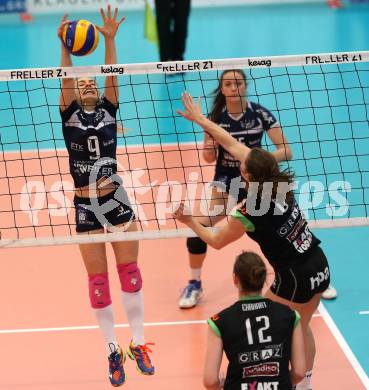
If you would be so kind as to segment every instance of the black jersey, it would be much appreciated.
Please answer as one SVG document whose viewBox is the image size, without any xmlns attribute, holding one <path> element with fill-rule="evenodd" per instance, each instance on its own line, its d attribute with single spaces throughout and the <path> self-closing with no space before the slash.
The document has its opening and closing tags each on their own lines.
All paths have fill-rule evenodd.
<svg viewBox="0 0 369 390">
<path fill-rule="evenodd" d="M 262 297 L 247 297 L 240 300 L 211 318 L 208 323 L 216 334 L 222 338 L 223 348 L 229 362 L 224 390 L 263 390 L 267 389 L 274 390 L 291 390 L 292 386 L 289 374 L 289 364 L 291 356 L 291 347 L 293 331 L 300 318 L 299 314 L 286 306 Z"/>
<path fill-rule="evenodd" d="M 270 130 L 271 128 L 280 126 L 274 115 L 270 111 L 258 104 L 248 101 L 246 111 L 237 120 L 230 116 L 225 108 L 222 112 L 217 123 L 221 127 L 229 133 L 240 142 L 251 148 L 256 147 L 261 147 L 261 143 L 264 132 Z M 216 165 L 216 173 L 227 173 L 229 176 L 236 177 L 240 175 L 239 169 L 240 163 L 219 144 Z"/>
<path fill-rule="evenodd" d="M 73 178 L 75 187 L 78 188 L 89 184 L 90 178 L 90 174 L 93 170 L 97 181 L 102 177 L 109 177 L 113 175 L 117 172 L 116 158 L 117 138 L 116 115 L 117 108 L 108 100 L 103 96 L 93 112 L 85 112 L 77 102 L 73 101 L 67 109 L 61 112 L 64 139 L 69 155 L 69 160 L 70 172 Z"/>
<path fill-rule="evenodd" d="M 259 244 L 263 253 L 273 267 L 278 266 L 287 266 L 298 262 L 299 258 L 304 260 L 304 255 L 310 253 L 314 248 L 320 244 L 320 240 L 311 232 L 305 219 L 295 199 L 293 198 L 287 203 L 281 204 L 272 199 L 265 213 L 261 215 L 255 215 L 255 212 L 248 212 L 247 207 L 247 199 L 245 199 L 239 208 L 232 213 L 232 217 L 239 219 L 244 225 L 248 235 Z M 260 202 L 256 203 L 259 207 Z"/>
</svg>

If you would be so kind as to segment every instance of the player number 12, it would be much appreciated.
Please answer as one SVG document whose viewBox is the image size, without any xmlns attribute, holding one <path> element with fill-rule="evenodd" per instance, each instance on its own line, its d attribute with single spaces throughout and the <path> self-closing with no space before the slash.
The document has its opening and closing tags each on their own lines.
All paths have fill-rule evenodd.
<svg viewBox="0 0 369 390">
<path fill-rule="evenodd" d="M 270 328 L 270 324 L 269 317 L 267 316 L 259 316 L 255 318 L 255 319 L 257 323 L 261 323 L 262 326 L 258 329 L 258 335 L 259 343 L 269 343 L 272 341 L 272 337 L 270 335 L 266 336 L 264 332 Z M 246 333 L 249 346 L 250 345 L 254 343 L 251 325 L 251 319 L 247 318 L 245 322 L 246 328 Z"/>
</svg>

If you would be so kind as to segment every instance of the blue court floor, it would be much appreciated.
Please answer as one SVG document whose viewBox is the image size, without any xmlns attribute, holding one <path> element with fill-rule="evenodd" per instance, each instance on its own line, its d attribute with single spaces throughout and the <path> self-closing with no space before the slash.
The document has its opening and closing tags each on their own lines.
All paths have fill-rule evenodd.
<svg viewBox="0 0 369 390">
<path fill-rule="evenodd" d="M 357 217 L 368 216 L 369 194 L 369 109 L 369 64 L 339 68 L 332 66 L 332 72 L 319 71 L 310 75 L 294 69 L 288 76 L 285 70 L 280 69 L 247 74 L 251 79 L 249 90 L 250 97 L 263 103 L 278 116 L 292 146 L 294 157 L 292 165 L 301 183 L 309 179 L 324 179 L 327 185 L 336 180 L 348 180 L 352 185 L 352 192 L 345 196 L 352 207 L 347 216 Z M 369 6 L 364 4 L 337 10 L 330 9 L 324 4 L 302 4 L 202 9 L 193 9 L 191 14 L 186 59 L 205 59 L 235 57 L 261 56 L 369 50 Z M 339 295 L 338 299 L 324 304 L 364 371 L 369 375 L 369 287 L 367 282 L 369 243 L 369 227 L 332 229 L 316 231 L 331 264 L 333 281 Z M 44 15 L 34 17 L 33 23 L 23 24 L 12 18 L 0 18 L 0 69 L 59 66 L 60 46 L 55 32 L 61 16 Z M 145 143 L 173 142 L 173 134 L 166 134 L 164 129 L 180 127 L 168 111 L 168 100 L 173 101 L 175 106 L 183 89 L 189 89 L 194 95 L 203 84 L 207 94 L 214 88 L 217 75 L 213 75 L 201 85 L 197 76 L 186 75 L 182 78 L 172 78 L 166 86 L 165 80 L 153 78 L 153 88 L 158 88 L 154 110 L 145 99 L 135 105 L 149 118 L 145 125 Z M 157 49 L 143 38 L 143 12 L 128 12 L 117 41 L 119 63 L 157 62 Z M 296 88 L 305 86 L 307 79 L 313 91 L 309 107 L 300 104 L 299 99 L 293 99 L 284 89 L 287 78 L 291 79 L 291 74 L 296 76 Z M 129 129 L 142 126 L 129 110 L 130 93 L 144 96 L 146 92 L 140 83 L 130 91 L 128 87 L 129 80 L 125 80 L 122 88 L 128 91 L 122 98 L 126 110 L 121 107 L 124 122 Z M 41 120 L 38 136 L 19 133 L 25 149 L 50 148 L 50 141 L 42 138 L 48 123 Z M 17 139 L 4 126 L 12 120 L 6 111 L 0 111 L 0 129 L 4 150 L 17 150 Z M 103 44 L 91 56 L 75 59 L 75 65 L 90 65 L 103 63 Z M 44 112 L 45 108 L 39 107 L 38 118 L 57 116 L 57 93 L 51 89 L 48 94 L 55 105 L 52 114 Z M 0 82 L 0 107 L 8 107 L 10 99 L 1 92 L 18 87 Z M 200 135 L 191 129 L 181 136 L 175 135 L 180 141 L 194 141 Z M 30 114 L 20 109 L 18 120 L 23 127 L 25 133 Z M 99 14 L 73 15 L 69 19 L 84 18 L 99 23 Z M 36 85 L 33 101 L 42 105 L 45 97 L 41 96 L 40 85 Z M 318 208 L 312 218 L 323 218 L 324 210 Z M 164 118 L 162 123 L 153 119 L 152 110 Z M 291 116 L 291 103 L 302 112 Z M 22 106 L 24 97 L 20 94 L 14 103 Z M 271 76 L 275 76 L 273 90 L 269 92 Z M 324 77 L 324 87 L 332 90 L 328 93 L 319 85 Z M 138 143 L 133 133 L 132 144 Z M 350 106 L 349 110 L 342 108 L 346 103 Z M 300 97 L 302 101 L 307 97 L 302 93 Z M 56 147 L 64 147 L 60 140 Z M 155 85 L 154 80 L 159 80 L 159 86 Z"/>
</svg>

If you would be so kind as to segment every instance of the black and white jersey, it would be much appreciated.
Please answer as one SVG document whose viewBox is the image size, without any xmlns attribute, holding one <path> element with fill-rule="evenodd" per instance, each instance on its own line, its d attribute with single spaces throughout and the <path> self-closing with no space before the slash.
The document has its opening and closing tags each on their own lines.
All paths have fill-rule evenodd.
<svg viewBox="0 0 369 390">
<path fill-rule="evenodd" d="M 248 200 L 246 198 L 237 210 L 232 212 L 232 217 L 240 220 L 243 224 L 248 235 L 259 244 L 264 255 L 273 267 L 284 266 L 295 264 L 313 249 L 320 244 L 320 240 L 310 231 L 308 224 L 295 199 L 293 199 L 282 204 L 273 199 L 268 203 L 264 203 L 258 199 L 253 210 L 249 209 L 247 205 Z"/>
<path fill-rule="evenodd" d="M 225 383 L 224 390 L 291 390 L 292 386 L 289 374 L 289 364 L 291 356 L 291 348 L 293 331 L 300 318 L 299 314 L 286 306 L 262 297 L 244 297 L 231 306 L 212 317 L 208 322 L 213 331 L 222 339 L 224 351 L 229 361 Z"/>
<path fill-rule="evenodd" d="M 236 139 L 240 142 L 251 148 L 257 147 L 261 147 L 261 143 L 264 132 L 269 130 L 272 128 L 281 126 L 280 124 L 271 112 L 259 104 L 248 101 L 246 111 L 237 118 L 232 117 L 225 108 L 218 119 L 217 124 L 225 130 Z M 237 160 L 220 145 L 219 144 L 216 165 L 216 173 L 229 173 L 229 175 L 234 177 L 239 176 L 239 172 L 240 162 Z"/>
<path fill-rule="evenodd" d="M 65 142 L 69 155 L 69 160 L 70 172 L 73 178 L 75 187 L 78 188 L 90 184 L 90 173 L 94 173 L 94 177 L 98 180 L 102 177 L 109 177 L 113 175 L 117 172 L 116 158 L 117 138 L 117 134 L 116 117 L 117 107 L 103 96 L 92 113 L 84 111 L 77 101 L 73 101 L 67 109 L 61 112 L 63 134 Z"/>
</svg>

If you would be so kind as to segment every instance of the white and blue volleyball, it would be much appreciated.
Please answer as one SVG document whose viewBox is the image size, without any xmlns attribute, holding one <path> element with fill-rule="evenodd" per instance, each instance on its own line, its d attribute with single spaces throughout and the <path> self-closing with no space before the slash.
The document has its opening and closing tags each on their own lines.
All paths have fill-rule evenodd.
<svg viewBox="0 0 369 390">
<path fill-rule="evenodd" d="M 90 54 L 96 49 L 99 40 L 98 31 L 95 25 L 90 22 L 86 20 L 75 20 L 77 21 L 72 21 L 65 25 L 63 33 L 63 41 L 66 48 L 70 53 L 76 56 L 82 56 Z"/>
</svg>

